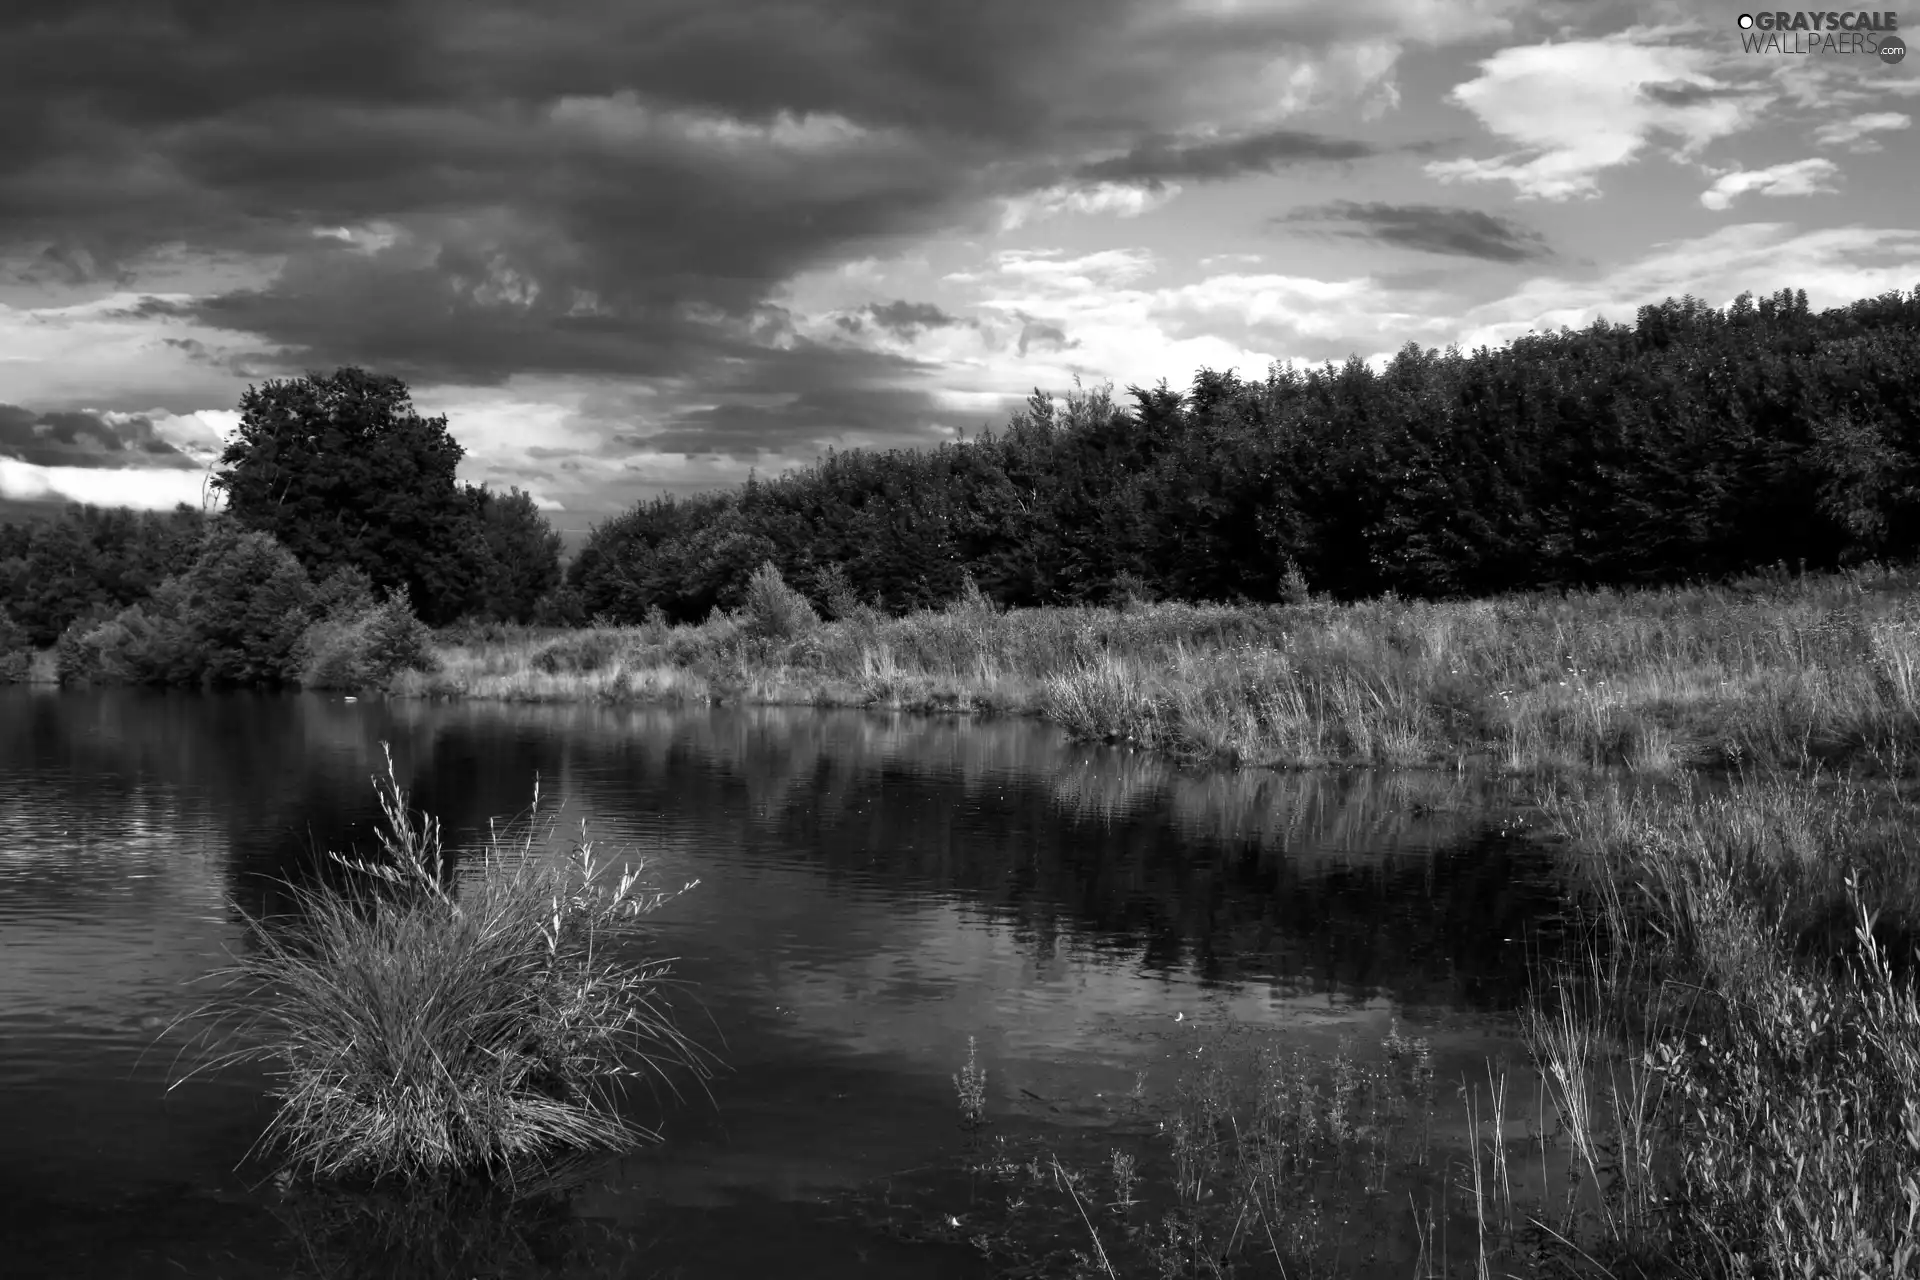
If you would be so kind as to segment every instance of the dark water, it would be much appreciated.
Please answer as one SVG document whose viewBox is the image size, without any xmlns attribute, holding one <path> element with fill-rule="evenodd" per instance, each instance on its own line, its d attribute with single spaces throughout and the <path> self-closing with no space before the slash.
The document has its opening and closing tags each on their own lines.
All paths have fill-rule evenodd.
<svg viewBox="0 0 1920 1280">
<path fill-rule="evenodd" d="M 774 709 L 623 710 L 431 704 L 331 698 L 0 689 L 0 1276 L 696 1275 L 982 1275 L 969 1252 L 887 1241 L 825 1211 L 835 1195 L 940 1158 L 961 1144 L 951 1077 L 976 1036 L 996 1120 L 1034 1132 L 1091 1125 L 1094 1101 L 1165 1068 L 1176 1027 L 1225 1014 L 1271 1027 L 1308 1049 L 1379 1040 L 1392 1020 L 1435 1041 L 1442 1080 L 1509 1050 L 1531 926 L 1554 910 L 1536 853 L 1460 799 L 1450 780 L 1363 772 L 1305 775 L 1188 773 L 1126 750 L 1077 748 L 1048 726 Z M 274 878 L 299 874 L 318 848 L 370 848 L 380 741 L 390 740 L 402 780 L 459 843 L 526 805 L 534 778 L 608 852 L 645 855 L 662 883 L 702 882 L 655 919 L 704 1008 L 685 1019 L 729 1064 L 704 1098 L 660 1112 L 666 1143 L 615 1164 L 566 1206 L 484 1224 L 396 1271 L 392 1242 L 416 1229 L 353 1203 L 287 1205 L 243 1159 L 267 1118 L 260 1076 L 239 1070 L 169 1090 L 175 1046 L 154 1038 L 242 935 L 229 901 L 265 905 Z"/>
</svg>

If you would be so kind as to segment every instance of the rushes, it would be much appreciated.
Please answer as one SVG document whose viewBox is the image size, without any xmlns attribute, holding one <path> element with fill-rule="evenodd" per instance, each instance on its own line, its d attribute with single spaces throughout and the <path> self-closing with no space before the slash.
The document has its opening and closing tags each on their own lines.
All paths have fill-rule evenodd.
<svg viewBox="0 0 1920 1280">
<path fill-rule="evenodd" d="M 196 1015 L 210 1020 L 203 1039 L 219 1049 L 188 1076 L 245 1060 L 267 1063 L 280 1104 L 260 1144 L 281 1153 L 287 1166 L 320 1177 L 420 1180 L 501 1175 L 573 1152 L 627 1149 L 658 1136 L 622 1114 L 618 1104 L 624 1083 L 636 1077 L 675 1090 L 682 1071 L 704 1080 L 709 1060 L 676 1026 L 664 999 L 668 961 L 627 959 L 621 949 L 639 933 L 639 920 L 677 895 L 641 886 L 641 868 L 626 868 L 612 883 L 584 837 L 565 861 L 542 859 L 534 848 L 539 792 L 517 849 L 494 831 L 475 876 L 456 881 L 435 819 L 410 815 L 389 754 L 387 776 L 375 782 L 386 824 L 375 860 L 331 856 L 337 882 L 293 889 L 298 910 L 292 919 L 246 918 L 251 950 L 219 974 L 227 983 Z"/>
<path fill-rule="evenodd" d="M 1373 601 L 1242 606 L 1134 603 L 1123 609 L 1052 607 L 998 611 L 979 596 L 889 619 L 861 607 L 821 624 L 763 569 L 748 608 L 673 627 L 656 614 L 642 627 L 512 635 L 498 643 L 443 645 L 437 673 L 402 672 L 390 686 L 395 693 L 560 701 L 742 701 L 1039 714 L 1082 738 L 1120 740 L 1197 759 L 1279 766 L 1446 763 L 1482 754 L 1517 772 L 1576 770 L 1623 764 L 1653 777 L 1700 765 L 1808 767 L 1850 759 L 1912 760 L 1920 729 L 1920 612 L 1904 602 L 1906 576 L 1857 574 L 1627 592 L 1541 593 L 1470 602 Z"/>
</svg>

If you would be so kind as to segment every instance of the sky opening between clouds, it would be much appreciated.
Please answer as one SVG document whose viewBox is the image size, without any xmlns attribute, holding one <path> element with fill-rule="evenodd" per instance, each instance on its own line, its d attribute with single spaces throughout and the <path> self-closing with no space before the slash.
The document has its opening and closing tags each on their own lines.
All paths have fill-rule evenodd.
<svg viewBox="0 0 1920 1280">
<path fill-rule="evenodd" d="M 1049 0 L 474 0 L 213 4 L 19 0 L 0 10 L 0 499 L 164 506 L 203 500 L 205 477 L 247 384 L 352 363 L 407 378 L 422 412 L 449 414 L 468 481 L 525 487 L 572 533 L 651 494 L 705 489 L 811 460 L 829 447 L 921 447 L 997 424 L 1032 389 L 1101 382 L 1186 385 L 1201 365 L 1260 376 L 1270 363 L 1384 358 L 1403 345 L 1491 344 L 1689 292 L 1721 305 L 1740 292 L 1804 287 L 1817 307 L 1920 284 L 1914 176 L 1920 59 L 1744 53 L 1734 5 L 1519 4 L 1516 0 Z"/>
</svg>

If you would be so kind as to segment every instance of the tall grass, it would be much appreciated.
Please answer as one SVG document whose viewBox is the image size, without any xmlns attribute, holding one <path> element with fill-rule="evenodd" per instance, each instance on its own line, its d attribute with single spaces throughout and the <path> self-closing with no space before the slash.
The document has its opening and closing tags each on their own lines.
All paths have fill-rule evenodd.
<svg viewBox="0 0 1920 1280">
<path fill-rule="evenodd" d="M 1570 1257 L 1641 1274 L 1719 1276 L 1909 1276 L 1920 1263 L 1920 1006 L 1913 983 L 1920 886 L 1920 814 L 1910 797 L 1856 779 L 1795 778 L 1775 771 L 1742 776 L 1721 796 L 1690 786 L 1634 795 L 1613 782 L 1551 797 L 1547 809 L 1564 840 L 1597 929 L 1586 963 L 1536 1000 L 1527 1034 L 1551 1079 L 1584 1170 L 1601 1189 L 1596 1210 L 1558 1224 Z"/>
<path fill-rule="evenodd" d="M 391 686 L 398 694 L 565 700 L 727 700 L 1045 715 L 1083 738 L 1128 741 L 1190 758 L 1273 765 L 1446 763 L 1478 755 L 1519 771 L 1622 766 L 1655 777 L 1697 766 L 1781 765 L 1795 767 L 1873 756 L 1909 761 L 1920 738 L 1920 607 L 1912 604 L 1913 573 L 1869 567 L 1844 574 L 1796 577 L 1776 573 L 1718 586 L 1519 595 L 1478 602 L 1310 602 L 1271 606 L 1162 604 L 999 611 L 976 592 L 942 608 L 887 619 L 859 606 L 826 623 L 763 567 L 743 609 L 691 625 L 505 635 L 493 641 L 448 636 L 437 673 L 403 672 Z"/>
<path fill-rule="evenodd" d="M 676 1025 L 665 997 L 669 961 L 628 958 L 642 919 L 678 894 L 641 886 L 642 863 L 612 878 L 583 835 L 566 859 L 543 857 L 537 843 L 539 787 L 516 845 L 509 831 L 491 830 L 475 874 L 455 876 L 434 818 L 410 813 L 388 754 L 386 777 L 374 779 L 385 822 L 375 859 L 329 854 L 332 873 L 316 887 L 292 886 L 296 909 L 290 919 L 245 917 L 251 949 L 215 975 L 226 982 L 192 1017 L 206 1020 L 201 1040 L 211 1051 L 187 1076 L 250 1060 L 268 1065 L 279 1105 L 259 1145 L 282 1155 L 287 1169 L 325 1178 L 421 1180 L 508 1175 L 578 1151 L 626 1150 L 658 1136 L 622 1111 L 623 1085 L 636 1078 L 676 1091 L 680 1076 L 704 1080 L 711 1061 Z"/>
</svg>

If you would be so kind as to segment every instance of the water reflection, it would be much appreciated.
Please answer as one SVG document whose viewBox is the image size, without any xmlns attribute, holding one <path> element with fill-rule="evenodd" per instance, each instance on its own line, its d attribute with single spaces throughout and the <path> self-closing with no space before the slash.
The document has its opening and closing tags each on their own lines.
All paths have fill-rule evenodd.
<svg viewBox="0 0 1920 1280">
<path fill-rule="evenodd" d="M 1554 908 L 1537 853 L 1488 824 L 1488 795 L 1467 779 L 1413 775 L 1190 772 L 1127 750 L 1085 748 L 1034 722 L 941 720 L 790 709 L 623 709 L 345 701 L 324 697 L 0 690 L 0 1201 L 42 1242 L 103 1203 L 139 1196 L 156 1224 L 214 1194 L 235 1198 L 227 1225 L 281 1267 L 291 1228 L 231 1171 L 263 1120 L 258 1079 L 224 1077 L 163 1096 L 168 1053 L 142 1055 L 156 1026 L 191 1001 L 179 984 L 209 969 L 241 937 L 228 896 L 256 910 L 282 906 L 274 882 L 311 873 L 317 848 L 371 847 L 380 741 L 390 740 L 402 780 L 462 847 L 526 804 L 533 782 L 608 849 L 648 855 L 661 882 L 703 881 L 660 920 L 733 1071 L 714 1085 L 718 1105 L 667 1109 L 668 1144 L 617 1164 L 584 1211 L 633 1235 L 666 1203 L 754 1236 L 828 1232 L 803 1207 L 828 1192 L 923 1162 L 955 1140 L 950 1075 L 977 1034 L 999 1115 L 1072 1125 L 1093 1093 L 1119 1091 L 1164 1059 L 1174 1018 L 1227 1009 L 1312 1044 L 1378 1037 L 1395 1016 L 1433 1032 L 1463 1062 L 1509 1042 L 1506 1014 L 1524 989 L 1526 946 Z M 707 1246 L 677 1236 L 662 1258 Z"/>
</svg>

